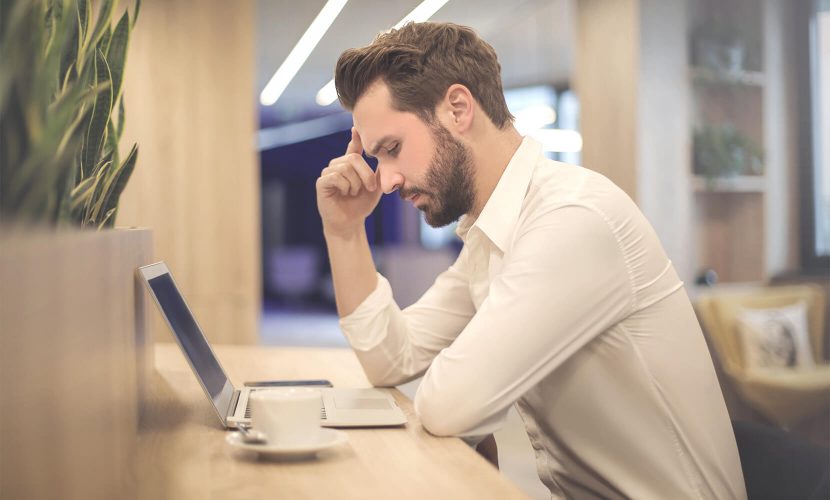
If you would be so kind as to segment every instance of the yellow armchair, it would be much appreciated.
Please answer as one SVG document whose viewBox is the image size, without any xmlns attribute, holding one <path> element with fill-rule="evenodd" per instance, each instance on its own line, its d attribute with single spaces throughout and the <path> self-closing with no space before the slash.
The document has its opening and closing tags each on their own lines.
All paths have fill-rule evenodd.
<svg viewBox="0 0 830 500">
<path fill-rule="evenodd" d="M 791 427 L 804 419 L 830 407 L 830 365 L 823 358 L 825 336 L 824 291 L 814 284 L 776 287 L 762 287 L 751 291 L 710 293 L 697 299 L 696 306 L 699 318 L 724 371 L 742 400 L 771 421 L 785 428 Z M 785 307 L 803 301 L 807 303 L 808 328 L 815 368 L 798 370 L 789 368 L 759 371 L 747 369 L 737 329 L 737 317 L 743 309 L 763 309 Z"/>
</svg>

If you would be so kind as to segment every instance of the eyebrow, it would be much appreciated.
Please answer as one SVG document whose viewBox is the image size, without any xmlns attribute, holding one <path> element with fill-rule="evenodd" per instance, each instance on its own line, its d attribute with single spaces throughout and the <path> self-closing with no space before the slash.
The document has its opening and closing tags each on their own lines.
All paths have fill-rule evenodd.
<svg viewBox="0 0 830 500">
<path fill-rule="evenodd" d="M 375 145 L 367 154 L 367 155 L 371 157 L 375 157 L 380 150 L 383 145 L 388 142 L 394 139 L 394 136 L 390 135 L 387 135 L 378 140 Z"/>
</svg>

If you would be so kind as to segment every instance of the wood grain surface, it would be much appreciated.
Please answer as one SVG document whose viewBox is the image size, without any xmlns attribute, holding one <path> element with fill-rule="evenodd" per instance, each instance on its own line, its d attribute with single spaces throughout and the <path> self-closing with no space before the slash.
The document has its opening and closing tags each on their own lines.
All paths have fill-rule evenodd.
<svg viewBox="0 0 830 500">
<path fill-rule="evenodd" d="M 153 228 L 156 258 L 167 262 L 205 333 L 212 342 L 255 344 L 261 306 L 260 207 L 259 163 L 255 145 L 257 121 L 254 76 L 254 1 L 229 2 L 221 0 L 144 0 L 130 42 L 124 85 L 126 121 L 121 147 L 123 151 L 134 143 L 139 143 L 138 164 L 121 201 L 117 225 Z M 153 313 L 151 325 L 154 338 L 173 341 L 160 316 Z"/>
<path fill-rule="evenodd" d="M 138 414 L 152 353 L 148 356 L 146 331 L 147 298 L 135 279 L 135 269 L 152 261 L 152 232 L 145 230 L 114 230 L 0 235 L 0 499 L 97 499 L 122 498 L 129 468 L 137 449 Z"/>
<path fill-rule="evenodd" d="M 406 427 L 385 429 L 347 429 L 349 443 L 320 453 L 316 459 L 301 461 L 261 460 L 257 455 L 232 449 L 224 440 L 226 433 L 176 345 L 156 344 L 157 371 L 152 384 L 151 400 L 142 415 L 139 450 L 134 472 L 134 486 L 140 498 L 361 498 L 418 498 L 527 498 L 520 490 L 460 439 L 433 437 L 422 428 L 409 400 L 397 390 L 389 389 L 410 420 Z M 218 346 L 215 352 L 236 386 L 247 380 L 317 378 L 329 378 L 336 387 L 370 387 L 354 355 L 349 349 L 279 348 L 236 346 Z"/>
</svg>

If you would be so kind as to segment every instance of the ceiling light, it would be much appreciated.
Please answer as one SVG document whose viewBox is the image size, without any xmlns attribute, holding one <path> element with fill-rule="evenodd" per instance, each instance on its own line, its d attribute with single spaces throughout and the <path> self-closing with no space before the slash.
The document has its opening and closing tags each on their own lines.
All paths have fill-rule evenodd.
<svg viewBox="0 0 830 500">
<path fill-rule="evenodd" d="M 275 103 L 324 35 L 347 2 L 347 0 L 328 0 L 323 8 L 294 47 L 282 64 L 277 70 L 263 90 L 260 96 L 260 103 L 267 106 Z"/>
<path fill-rule="evenodd" d="M 334 80 L 332 79 L 321 89 L 318 92 L 316 96 L 316 102 L 321 106 L 327 106 L 333 103 L 337 98 L 337 94 Z"/>
<path fill-rule="evenodd" d="M 539 129 L 529 133 L 530 136 L 541 143 L 544 151 L 553 152 L 580 152 L 583 146 L 583 142 L 581 134 L 575 130 L 553 129 Z"/>
<path fill-rule="evenodd" d="M 396 24 L 392 29 L 397 29 L 409 22 L 422 22 L 427 20 L 433 16 L 438 10 L 446 4 L 448 0 L 424 0 L 414 9 Z M 333 79 L 317 92 L 316 101 L 320 106 L 328 106 L 337 100 L 337 96 L 334 81 Z"/>
<path fill-rule="evenodd" d="M 412 11 L 395 25 L 392 29 L 397 29 L 409 22 L 420 22 L 428 20 L 433 15 L 442 7 L 446 4 L 448 0 L 424 0 Z"/>
<path fill-rule="evenodd" d="M 537 129 L 540 129 L 552 124 L 556 121 L 556 112 L 549 104 L 539 104 L 526 107 L 516 112 L 514 125 L 521 135 L 525 135 Z"/>
</svg>

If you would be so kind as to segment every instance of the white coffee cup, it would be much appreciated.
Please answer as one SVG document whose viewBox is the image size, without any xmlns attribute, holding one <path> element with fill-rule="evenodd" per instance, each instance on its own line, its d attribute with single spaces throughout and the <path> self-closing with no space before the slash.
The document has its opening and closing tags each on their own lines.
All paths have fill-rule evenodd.
<svg viewBox="0 0 830 500">
<path fill-rule="evenodd" d="M 319 391 L 314 389 L 301 387 L 288 387 L 254 391 L 250 395 L 252 428 L 264 434 L 268 444 L 276 446 L 297 446 L 315 442 L 318 438 L 320 426 L 321 396 Z"/>
</svg>

